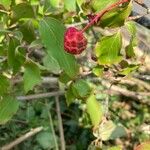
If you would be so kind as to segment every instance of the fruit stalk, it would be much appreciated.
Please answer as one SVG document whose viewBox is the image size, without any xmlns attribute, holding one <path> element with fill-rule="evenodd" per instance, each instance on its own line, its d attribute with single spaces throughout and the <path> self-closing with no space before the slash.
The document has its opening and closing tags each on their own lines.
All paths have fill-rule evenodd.
<svg viewBox="0 0 150 150">
<path fill-rule="evenodd" d="M 111 5 L 107 7 L 103 10 L 97 14 L 96 15 L 94 18 L 95 19 L 93 19 L 81 30 L 82 34 L 84 32 L 96 22 L 101 19 L 104 14 L 110 11 L 115 8 L 121 4 L 123 4 L 130 1 L 131 0 L 121 0 L 117 2 L 112 4 L 113 5 Z"/>
</svg>

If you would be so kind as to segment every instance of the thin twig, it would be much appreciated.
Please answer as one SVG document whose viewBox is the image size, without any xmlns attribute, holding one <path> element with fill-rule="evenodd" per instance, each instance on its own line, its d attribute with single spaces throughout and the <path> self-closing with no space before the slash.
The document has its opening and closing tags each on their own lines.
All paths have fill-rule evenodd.
<svg viewBox="0 0 150 150">
<path fill-rule="evenodd" d="M 88 80 L 96 83 L 100 83 L 105 87 L 111 92 L 114 92 L 118 94 L 125 95 L 123 96 L 134 98 L 134 99 L 139 101 L 140 102 L 145 104 L 145 103 L 149 105 L 150 105 L 150 104 L 149 100 L 145 100 L 147 99 L 145 98 L 150 96 L 150 92 L 137 92 L 131 91 L 127 89 L 114 85 L 111 86 L 111 88 L 110 90 L 109 88 L 111 84 L 111 83 L 105 80 L 103 80 L 99 78 L 92 78 Z"/>
<path fill-rule="evenodd" d="M 25 96 L 18 96 L 17 99 L 23 101 L 28 100 L 26 101 L 34 99 L 46 98 L 54 96 L 63 95 L 64 93 L 64 91 L 53 91 L 55 92 L 50 92 L 38 94 L 34 94 Z"/>
<path fill-rule="evenodd" d="M 134 16 L 129 17 L 128 19 L 129 21 L 134 20 L 136 20 L 146 16 L 146 15 L 150 14 L 150 12 L 148 12 L 146 13 Z"/>
<path fill-rule="evenodd" d="M 93 20 L 87 24 L 81 31 L 82 32 L 86 31 L 86 30 L 98 21 L 108 12 L 112 10 L 120 5 L 130 1 L 131 0 L 121 0 L 117 2 L 112 4 L 104 9 L 100 12 L 97 14 L 96 15 L 94 18 L 95 19 L 91 19 Z"/>
<path fill-rule="evenodd" d="M 43 127 L 36 127 L 38 128 L 30 129 L 32 130 L 27 133 L 16 139 L 10 143 L 3 146 L 0 150 L 10 150 L 11 149 L 22 142 L 26 140 L 32 136 L 38 133 L 43 130 Z"/>
<path fill-rule="evenodd" d="M 144 97 L 150 96 L 150 92 L 136 92 L 125 89 L 115 85 L 112 85 L 111 88 L 111 90 L 121 94 L 122 95 L 129 97 L 133 97 L 132 98 L 140 100 L 140 102 L 144 103 L 148 103 L 146 104 L 150 105 L 149 101 L 147 101 L 145 100 L 144 102 Z M 106 81 L 103 80 L 101 83 L 102 83 L 102 85 L 108 88 L 110 87 L 110 83 Z"/>
<path fill-rule="evenodd" d="M 59 97 L 57 95 L 55 98 L 56 106 L 56 108 L 58 119 L 59 131 L 60 135 L 61 149 L 61 150 L 65 150 L 66 148 L 65 147 L 65 143 L 64 132 L 63 127 L 61 114 L 59 101 Z"/>
<path fill-rule="evenodd" d="M 48 114 L 50 127 L 51 129 L 54 141 L 56 150 L 59 150 L 57 141 L 55 132 L 52 118 L 51 114 L 48 107 L 47 101 L 46 100 L 46 105 Z"/>
</svg>

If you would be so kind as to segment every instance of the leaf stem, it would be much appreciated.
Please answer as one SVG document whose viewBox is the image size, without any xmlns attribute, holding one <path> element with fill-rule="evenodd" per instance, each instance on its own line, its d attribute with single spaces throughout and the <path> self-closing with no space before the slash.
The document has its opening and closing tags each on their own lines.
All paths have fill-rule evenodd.
<svg viewBox="0 0 150 150">
<path fill-rule="evenodd" d="M 92 21 L 88 23 L 81 31 L 83 33 L 84 32 L 96 22 L 101 19 L 104 14 L 110 11 L 115 8 L 121 4 L 123 4 L 130 1 L 131 0 L 121 0 L 117 2 L 112 4 L 111 5 L 107 7 L 103 10 L 97 14 L 96 15 L 94 18 L 95 19 L 90 20 Z"/>
</svg>

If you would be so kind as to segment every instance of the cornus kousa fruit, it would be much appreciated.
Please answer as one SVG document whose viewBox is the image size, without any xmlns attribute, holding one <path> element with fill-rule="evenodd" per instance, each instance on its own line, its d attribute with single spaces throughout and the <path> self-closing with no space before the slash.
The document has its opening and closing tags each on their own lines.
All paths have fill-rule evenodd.
<svg viewBox="0 0 150 150">
<path fill-rule="evenodd" d="M 64 36 L 64 48 L 66 52 L 70 53 L 75 55 L 78 54 L 82 53 L 86 48 L 87 44 L 87 40 L 84 36 L 82 32 L 77 29 L 73 27 L 71 27 L 67 29 Z"/>
</svg>

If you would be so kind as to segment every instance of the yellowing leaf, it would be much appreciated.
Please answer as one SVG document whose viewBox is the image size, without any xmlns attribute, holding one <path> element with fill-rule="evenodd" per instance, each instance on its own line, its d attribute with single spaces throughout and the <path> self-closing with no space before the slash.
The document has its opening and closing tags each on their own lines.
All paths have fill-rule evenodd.
<svg viewBox="0 0 150 150">
<path fill-rule="evenodd" d="M 106 141 L 112 139 L 112 140 L 126 135 L 126 132 L 123 126 L 118 126 L 114 124 L 111 120 L 106 120 L 102 122 L 99 126 L 94 132 L 94 134 L 93 132 L 94 136 L 102 140 L 102 141 Z"/>
</svg>

